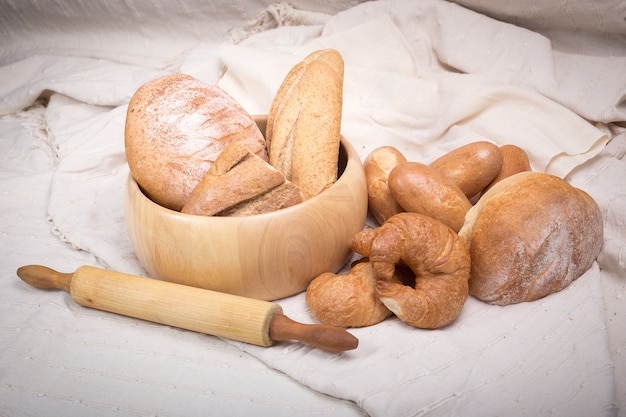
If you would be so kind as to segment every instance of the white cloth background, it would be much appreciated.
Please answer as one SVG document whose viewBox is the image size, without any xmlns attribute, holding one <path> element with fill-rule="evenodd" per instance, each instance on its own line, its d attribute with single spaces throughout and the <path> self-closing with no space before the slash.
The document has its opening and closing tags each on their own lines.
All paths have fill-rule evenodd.
<svg viewBox="0 0 626 417">
<path fill-rule="evenodd" d="M 304 1 L 299 7 L 236 2 L 218 9 L 217 3 L 173 5 L 166 2 L 142 15 L 140 4 L 128 1 L 102 5 L 103 21 L 71 2 L 60 15 L 75 23 L 61 30 L 45 19 L 33 0 L 21 9 L 6 3 L 0 7 L 3 16 L 0 85 L 2 271 L 0 283 L 0 415 L 68 414 L 194 415 L 208 411 L 247 414 L 251 409 L 274 415 L 618 415 L 626 413 L 626 336 L 622 328 L 626 244 L 625 135 L 626 52 L 623 3 L 605 2 L 586 21 L 583 2 L 568 2 L 558 10 L 545 5 L 546 15 L 533 8 L 525 16 L 519 8 L 475 12 L 446 1 L 378 1 L 355 5 L 337 2 L 328 10 Z M 605 216 L 606 243 L 596 265 L 566 290 L 534 303 L 495 308 L 470 298 L 457 322 L 442 330 L 424 331 L 409 328 L 394 318 L 368 328 L 351 330 L 360 340 L 359 349 L 336 356 L 293 343 L 282 343 L 269 349 L 230 342 L 73 306 L 66 294 L 31 289 L 14 277 L 17 266 L 37 262 L 65 271 L 88 264 L 144 275 L 127 238 L 123 215 L 123 189 L 128 170 L 124 159 L 123 130 L 126 104 L 138 85 L 162 73 L 183 71 L 209 82 L 218 82 L 252 113 L 266 113 L 276 89 L 291 66 L 314 48 L 338 48 L 346 62 L 342 131 L 363 157 L 382 143 L 395 145 L 411 159 L 427 162 L 463 143 L 479 139 L 518 144 L 529 151 L 534 169 L 563 175 L 597 199 Z M 290 318 L 312 323 L 302 294 L 279 301 Z M 494 20 L 487 14 L 519 24 L 526 23 L 526 28 Z M 21 29 L 7 17 L 29 22 Z M 73 11 L 85 21 L 68 19 Z"/>
</svg>

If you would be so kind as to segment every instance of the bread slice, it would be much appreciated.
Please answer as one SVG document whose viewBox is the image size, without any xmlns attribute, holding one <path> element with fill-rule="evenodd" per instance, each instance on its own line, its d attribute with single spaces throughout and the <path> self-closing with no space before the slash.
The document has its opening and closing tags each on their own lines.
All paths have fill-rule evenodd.
<svg viewBox="0 0 626 417">
<path fill-rule="evenodd" d="M 302 195 L 298 188 L 287 182 L 283 174 L 254 153 L 244 145 L 237 141 L 232 141 L 220 154 L 200 182 L 194 189 L 180 212 L 190 214 L 210 216 L 217 215 L 248 215 L 271 211 L 297 204 L 302 201 Z"/>
<path fill-rule="evenodd" d="M 275 96 L 269 111 L 266 132 L 266 143 L 268 150 L 270 163 L 284 174 L 286 178 L 300 188 L 307 198 L 317 195 L 336 181 L 339 150 L 342 109 L 344 64 L 341 55 L 334 49 L 325 49 L 313 52 L 302 61 L 294 66 L 285 78 Z"/>
<path fill-rule="evenodd" d="M 285 181 L 284 183 L 256 197 L 238 204 L 217 214 L 221 216 L 245 216 L 270 212 L 276 211 L 285 208 L 295 205 L 303 201 L 303 194 L 299 188 L 289 181 Z"/>
</svg>

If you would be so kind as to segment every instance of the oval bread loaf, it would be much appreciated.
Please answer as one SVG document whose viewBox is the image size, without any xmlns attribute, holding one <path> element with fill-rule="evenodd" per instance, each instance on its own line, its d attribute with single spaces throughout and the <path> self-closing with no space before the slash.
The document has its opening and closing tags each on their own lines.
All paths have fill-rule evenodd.
<svg viewBox="0 0 626 417">
<path fill-rule="evenodd" d="M 474 197 L 490 184 L 493 179 L 497 176 L 501 169 L 503 161 L 502 153 L 499 147 L 492 143 L 485 141 L 476 141 L 460 147 L 444 155 L 432 162 L 429 166 L 440 173 L 458 186 L 468 199 Z"/>
<path fill-rule="evenodd" d="M 382 224 L 390 217 L 405 210 L 396 202 L 389 189 L 388 182 L 389 172 L 399 164 L 407 161 L 403 154 L 397 149 L 391 146 L 384 146 L 374 149 L 365 159 L 363 164 L 368 190 L 368 203 L 370 211 L 377 221 Z"/>
<path fill-rule="evenodd" d="M 406 211 L 426 215 L 438 220 L 446 225 L 456 232 L 460 230 L 464 222 L 465 215 L 472 205 L 465 195 L 458 186 L 438 172 L 424 164 L 416 162 L 406 162 L 397 165 L 389 174 L 388 182 L 391 193 L 400 206 Z"/>
</svg>

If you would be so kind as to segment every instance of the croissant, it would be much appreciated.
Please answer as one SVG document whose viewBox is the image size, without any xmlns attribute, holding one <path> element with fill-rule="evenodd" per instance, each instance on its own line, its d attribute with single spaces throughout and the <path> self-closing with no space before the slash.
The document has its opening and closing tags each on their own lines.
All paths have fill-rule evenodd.
<svg viewBox="0 0 626 417">
<path fill-rule="evenodd" d="M 375 324 L 383 320 L 392 314 L 382 302 L 376 298 L 374 291 L 376 281 L 371 264 L 367 262 L 359 262 L 352 266 L 348 274 L 322 273 L 310 282 L 306 292 L 306 301 L 314 317 L 324 324 L 342 327 L 363 327 Z"/>
<path fill-rule="evenodd" d="M 361 231 L 355 235 L 351 244 L 353 250 L 369 259 L 376 277 L 375 294 L 397 317 L 413 327 L 432 329 L 442 327 L 454 321 L 460 313 L 468 296 L 468 282 L 470 275 L 470 256 L 464 243 L 454 231 L 436 219 L 416 213 L 398 213 L 391 217 L 381 226 L 374 229 Z M 415 275 L 415 288 L 392 281 L 397 265 L 407 265 Z"/>
</svg>

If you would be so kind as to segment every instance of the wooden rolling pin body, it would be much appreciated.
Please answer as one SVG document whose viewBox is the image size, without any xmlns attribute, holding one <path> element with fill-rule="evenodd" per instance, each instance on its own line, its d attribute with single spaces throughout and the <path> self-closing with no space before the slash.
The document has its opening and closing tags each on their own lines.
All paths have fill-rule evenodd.
<svg viewBox="0 0 626 417">
<path fill-rule="evenodd" d="M 325 350 L 336 352 L 356 348 L 359 341 L 343 329 L 330 326 L 301 324 L 293 321 L 282 314 L 282 308 L 275 303 L 208 290 L 82 265 L 72 274 L 64 274 L 42 266 L 30 265 L 19 268 L 17 275 L 26 282 L 38 288 L 56 288 L 66 290 L 75 302 L 83 306 L 216 336 L 267 347 L 280 340 L 300 340 Z"/>
</svg>

